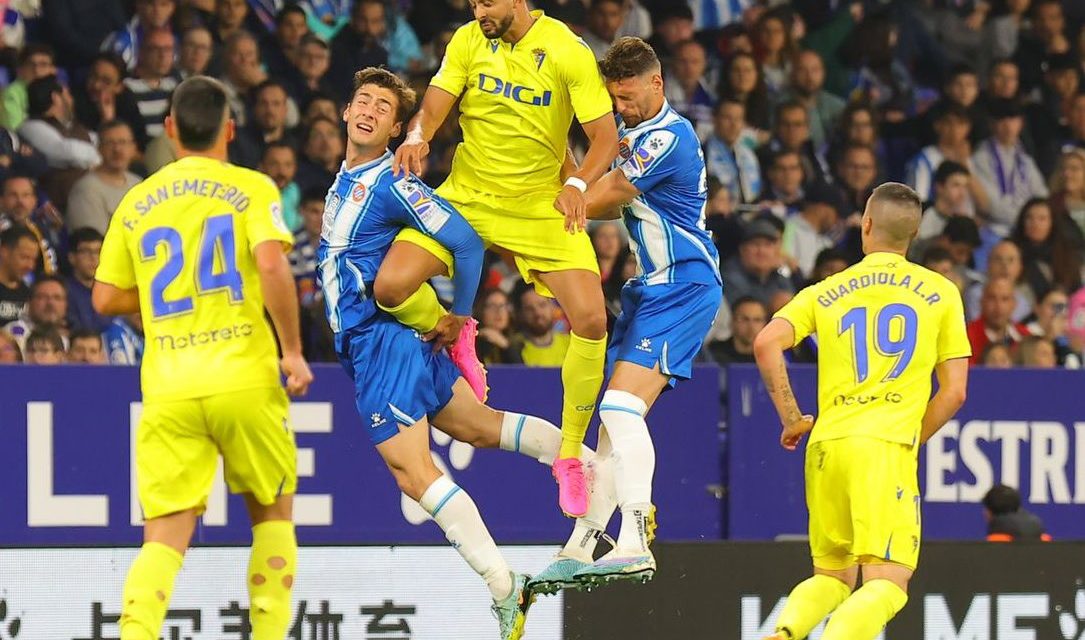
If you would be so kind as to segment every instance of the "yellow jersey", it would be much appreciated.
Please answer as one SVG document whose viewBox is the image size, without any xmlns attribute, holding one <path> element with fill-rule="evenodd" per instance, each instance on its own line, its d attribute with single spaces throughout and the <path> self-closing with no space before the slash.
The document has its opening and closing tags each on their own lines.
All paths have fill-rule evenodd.
<svg viewBox="0 0 1085 640">
<path fill-rule="evenodd" d="M 970 357 L 971 351 L 961 296 L 956 286 L 941 275 L 913 263 L 894 253 L 872 253 L 859 263 L 819 283 L 808 286 L 774 316 L 791 322 L 797 343 L 812 334 L 816 336 L 818 352 L 818 414 L 810 442 L 853 436 L 866 436 L 911 446 L 917 442 L 923 417 L 931 394 L 934 365 L 949 359 Z"/>
<path fill-rule="evenodd" d="M 181 400 L 258 387 L 280 385 L 276 341 L 264 315 L 264 302 L 253 250 L 259 243 L 276 240 L 288 248 L 294 239 L 282 220 L 279 191 L 270 179 L 259 173 L 204 157 L 192 156 L 172 162 L 127 192 L 113 216 L 103 245 L 96 279 L 123 289 L 138 288 L 145 338 L 145 349 L 141 369 L 141 386 L 146 400 Z"/>
<path fill-rule="evenodd" d="M 560 189 L 560 169 L 566 154 L 569 129 L 574 115 L 582 124 L 611 113 L 613 107 L 591 49 L 563 23 L 533 10 L 536 21 L 520 41 L 514 44 L 486 38 L 475 20 L 460 27 L 451 39 L 439 70 L 429 84 L 461 98 L 460 121 L 464 139 L 455 152 L 447 184 L 494 195 L 515 197 Z"/>
<path fill-rule="evenodd" d="M 562 367 L 571 339 L 569 334 L 554 332 L 550 345 L 540 346 L 536 345 L 530 341 L 525 341 L 521 351 L 522 361 L 525 366 L 538 367 Z"/>
</svg>

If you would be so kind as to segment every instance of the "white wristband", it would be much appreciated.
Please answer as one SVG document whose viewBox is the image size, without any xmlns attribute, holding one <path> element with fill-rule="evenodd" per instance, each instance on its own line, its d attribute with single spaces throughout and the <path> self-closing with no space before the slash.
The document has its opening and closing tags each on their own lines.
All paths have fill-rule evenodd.
<svg viewBox="0 0 1085 640">
<path fill-rule="evenodd" d="M 587 189 L 587 183 L 583 180 L 575 176 L 569 176 L 564 183 L 564 186 L 571 186 L 577 189 L 582 193 L 585 193 Z"/>
</svg>

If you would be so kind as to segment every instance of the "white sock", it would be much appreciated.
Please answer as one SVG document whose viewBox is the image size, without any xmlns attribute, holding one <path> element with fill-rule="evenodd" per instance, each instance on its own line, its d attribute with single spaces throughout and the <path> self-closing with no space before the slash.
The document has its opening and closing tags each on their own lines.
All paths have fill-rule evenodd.
<svg viewBox="0 0 1085 640">
<path fill-rule="evenodd" d="M 513 587 L 510 569 L 487 529 L 475 504 L 468 494 L 446 476 L 442 475 L 427 488 L 418 503 L 430 514 L 452 544 L 466 561 L 485 581 L 496 601 L 507 597 Z"/>
<path fill-rule="evenodd" d="M 560 429 L 550 422 L 538 417 L 505 411 L 503 416 L 500 440 L 500 448 L 507 451 L 518 452 L 531 457 L 548 466 L 552 465 L 558 454 L 562 442 Z M 594 455 L 590 448 L 582 447 L 581 459 L 586 461 Z"/>
<path fill-rule="evenodd" d="M 655 452 L 644 417 L 647 407 L 643 400 L 630 393 L 607 389 L 599 406 L 599 415 L 607 430 L 613 448 L 615 488 L 618 503 L 622 509 L 622 525 L 617 545 L 621 549 L 646 550 L 648 542 L 645 519 L 651 504 L 651 487 L 655 463 Z"/>
<path fill-rule="evenodd" d="M 589 563 L 593 561 L 594 553 L 599 539 L 604 531 L 615 509 L 616 501 L 614 490 L 613 459 L 609 455 L 604 457 L 597 456 L 587 464 L 587 473 L 593 477 L 588 510 L 584 517 L 577 519 L 572 533 L 560 555 Z"/>
</svg>

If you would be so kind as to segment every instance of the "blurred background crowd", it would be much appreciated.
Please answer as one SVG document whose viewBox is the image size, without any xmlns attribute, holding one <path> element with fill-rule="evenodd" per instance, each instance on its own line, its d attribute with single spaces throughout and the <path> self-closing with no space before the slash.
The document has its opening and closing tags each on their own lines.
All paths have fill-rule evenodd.
<svg viewBox="0 0 1085 640">
<path fill-rule="evenodd" d="M 799 290 L 862 259 L 857 222 L 872 187 L 889 179 L 911 184 L 928 203 L 911 258 L 957 282 L 964 297 L 976 365 L 1080 368 L 1085 344 L 1085 2 L 1065 0 L 531 0 L 532 6 L 566 22 L 600 58 L 617 37 L 634 34 L 652 43 L 663 63 L 669 104 L 692 121 L 703 142 L 709 193 L 706 220 L 720 251 L 726 301 L 701 357 L 712 363 L 752 362 L 752 339 L 772 314 Z M 336 360 L 314 271 L 325 194 L 344 157 L 341 112 L 355 69 L 383 64 L 424 90 L 456 28 L 473 19 L 469 0 L 0 0 L 0 362 L 138 364 L 143 346 L 139 317 L 100 317 L 90 306 L 90 286 L 112 212 L 128 189 L 175 157 L 162 126 L 174 86 L 193 73 L 216 76 L 227 86 L 238 133 L 230 148 L 230 161 L 267 173 L 281 190 L 286 220 L 297 235 L 291 258 L 300 295 L 307 355 L 316 362 Z M 559 365 L 568 342 L 567 323 L 552 301 L 525 287 L 507 261 L 493 253 L 474 310 L 480 321 L 480 352 L 488 364 Z M 619 289 L 636 270 L 621 222 L 600 222 L 590 227 L 610 312 L 618 312 Z M 460 133 L 453 116 L 433 139 L 424 178 L 435 186 L 447 175 Z M 797 363 L 816 359 L 816 341 L 806 341 L 790 354 Z M 584 142 L 574 133 L 569 144 L 580 152 Z M 435 282 L 440 294 L 451 294 L 447 282 Z"/>
</svg>

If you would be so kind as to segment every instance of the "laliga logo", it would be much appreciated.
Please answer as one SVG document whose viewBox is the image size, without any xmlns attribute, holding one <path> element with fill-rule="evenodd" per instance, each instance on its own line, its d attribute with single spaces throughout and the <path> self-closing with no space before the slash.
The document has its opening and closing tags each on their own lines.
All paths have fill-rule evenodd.
<svg viewBox="0 0 1085 640">
<path fill-rule="evenodd" d="M 464 470 L 470 465 L 474 452 L 474 447 L 468 444 L 454 440 L 449 435 L 431 427 L 434 444 L 442 448 L 446 447 L 448 461 L 455 470 Z M 416 502 L 405 494 L 401 494 L 401 510 L 406 521 L 415 525 L 419 525 L 431 519 L 430 515 Z M 434 462 L 438 469 L 450 479 L 454 479 L 450 471 L 449 466 L 438 452 L 434 451 L 431 455 Z"/>
<path fill-rule="evenodd" d="M 480 73 L 478 83 L 478 90 L 494 95 L 500 95 L 522 104 L 545 107 L 550 105 L 552 97 L 552 92 L 548 90 L 542 92 L 542 96 L 534 95 L 535 89 L 507 82 L 499 78 Z"/>
</svg>

